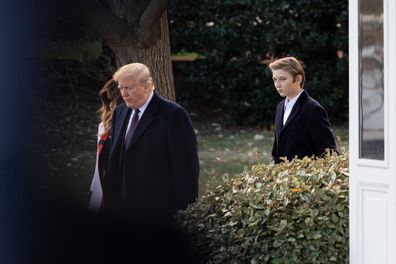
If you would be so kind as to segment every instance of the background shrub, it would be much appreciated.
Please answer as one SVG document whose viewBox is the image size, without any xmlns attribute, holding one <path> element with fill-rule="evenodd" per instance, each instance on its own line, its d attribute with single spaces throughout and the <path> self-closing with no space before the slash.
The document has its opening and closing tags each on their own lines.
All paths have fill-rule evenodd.
<svg viewBox="0 0 396 264">
<path fill-rule="evenodd" d="M 292 55 L 303 61 L 307 77 L 306 88 L 309 94 L 321 102 L 328 112 L 332 123 L 341 123 L 347 121 L 348 91 L 348 64 L 347 60 L 348 28 L 347 0 L 340 0 L 325 2 L 318 0 L 280 0 L 276 1 L 242 0 L 223 1 L 215 0 L 199 0 L 192 2 L 173 0 L 170 10 L 170 25 L 172 53 L 195 52 L 203 55 L 205 59 L 192 62 L 175 62 L 173 66 L 175 78 L 175 86 L 178 99 L 183 105 L 199 110 L 207 116 L 217 112 L 224 113 L 230 124 L 272 124 L 276 105 L 281 99 L 274 89 L 267 64 L 275 58 Z"/>
<path fill-rule="evenodd" d="M 240 178 L 235 178 L 227 181 L 213 190 L 208 192 L 193 205 L 178 214 L 177 221 L 191 238 L 193 247 L 197 252 L 198 257 L 202 263 L 343 263 L 349 263 L 348 208 L 348 156 L 344 154 L 339 156 L 328 156 L 323 159 L 313 160 L 306 158 L 276 165 L 272 164 L 263 164 L 254 166 Z"/>
</svg>

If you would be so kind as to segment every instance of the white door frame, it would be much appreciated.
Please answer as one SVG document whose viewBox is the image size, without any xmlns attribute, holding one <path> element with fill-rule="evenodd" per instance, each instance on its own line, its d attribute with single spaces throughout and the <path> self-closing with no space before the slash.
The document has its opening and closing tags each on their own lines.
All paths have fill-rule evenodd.
<svg viewBox="0 0 396 264">
<path fill-rule="evenodd" d="M 385 140 L 383 161 L 365 159 L 359 158 L 359 131 L 360 127 L 359 120 L 359 11 L 359 0 L 349 0 L 349 140 L 350 162 L 350 253 L 350 263 L 357 264 L 396 264 L 396 258 L 396 162 L 396 70 L 396 7 L 395 0 L 377 0 L 379 4 L 383 1 L 384 19 L 384 136 Z"/>
</svg>

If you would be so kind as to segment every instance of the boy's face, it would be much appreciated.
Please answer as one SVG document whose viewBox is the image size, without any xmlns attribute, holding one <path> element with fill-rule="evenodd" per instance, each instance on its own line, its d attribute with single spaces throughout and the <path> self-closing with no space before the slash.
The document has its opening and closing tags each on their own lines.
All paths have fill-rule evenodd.
<svg viewBox="0 0 396 264">
<path fill-rule="evenodd" d="M 277 69 L 279 70 L 274 70 L 272 71 L 274 84 L 276 89 L 280 95 L 280 96 L 284 97 L 288 97 L 289 100 L 293 99 L 301 90 L 300 84 L 302 79 L 302 75 L 297 75 L 294 81 L 293 80 L 293 76 L 289 73 L 286 71 L 282 69 Z"/>
</svg>

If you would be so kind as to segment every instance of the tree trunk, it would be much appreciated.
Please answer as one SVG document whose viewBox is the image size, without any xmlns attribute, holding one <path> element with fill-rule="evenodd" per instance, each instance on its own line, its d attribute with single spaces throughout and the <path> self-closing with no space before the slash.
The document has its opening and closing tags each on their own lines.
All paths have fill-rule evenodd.
<svg viewBox="0 0 396 264">
<path fill-rule="evenodd" d="M 162 96 L 170 100 L 175 101 L 174 85 L 171 60 L 171 56 L 167 15 L 165 10 L 160 19 L 160 32 L 158 38 L 155 44 L 148 47 L 143 47 L 138 43 L 134 43 L 131 41 L 122 46 L 114 47 L 114 51 L 117 59 L 117 67 L 134 62 L 142 63 L 148 66 L 152 72 L 156 91 Z"/>
<path fill-rule="evenodd" d="M 110 10 L 87 0 L 85 1 L 77 1 L 79 4 L 72 5 L 71 12 L 84 24 L 96 31 L 115 53 L 118 67 L 133 62 L 139 62 L 148 66 L 151 70 L 153 77 L 156 90 L 160 95 L 170 100 L 175 101 L 175 96 L 174 85 L 171 61 L 171 56 L 168 25 L 166 8 L 167 0 L 130 0 L 126 1 L 110 0 L 106 0 Z M 67 1 L 63 4 L 67 5 Z"/>
</svg>

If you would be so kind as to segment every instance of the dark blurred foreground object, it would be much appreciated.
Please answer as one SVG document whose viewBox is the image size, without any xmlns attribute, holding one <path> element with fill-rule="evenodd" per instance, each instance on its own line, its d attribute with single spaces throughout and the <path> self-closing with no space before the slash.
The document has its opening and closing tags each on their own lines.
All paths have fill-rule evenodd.
<svg viewBox="0 0 396 264">
<path fill-rule="evenodd" d="M 32 263 L 55 263 L 59 264 L 68 263 L 136 263 L 196 263 L 194 257 L 189 248 L 189 243 L 184 235 L 174 226 L 158 226 L 147 223 L 135 223 L 132 219 L 111 217 L 87 212 L 83 207 L 79 210 L 71 210 L 67 206 L 51 205 L 46 198 L 45 205 L 41 207 L 41 213 L 37 223 L 32 246 Z"/>
</svg>

